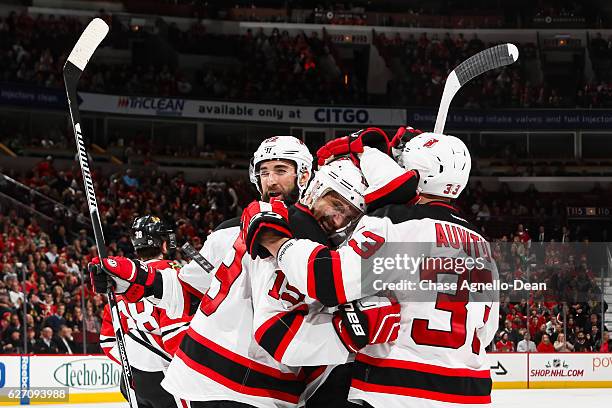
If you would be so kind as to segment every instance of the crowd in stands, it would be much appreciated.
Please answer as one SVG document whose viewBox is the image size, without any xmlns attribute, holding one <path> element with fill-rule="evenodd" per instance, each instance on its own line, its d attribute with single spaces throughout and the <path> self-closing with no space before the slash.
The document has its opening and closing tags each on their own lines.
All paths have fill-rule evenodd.
<svg viewBox="0 0 612 408">
<path fill-rule="evenodd" d="M 244 21 L 285 22 L 301 23 L 305 22 L 361 25 L 375 21 L 380 25 L 397 26 L 463 28 L 467 27 L 488 28 L 521 28 L 527 24 L 536 22 L 539 27 L 549 24 L 544 18 L 563 19 L 578 19 L 583 24 L 603 24 L 602 12 L 594 5 L 572 0 L 539 0 L 535 1 L 521 0 L 506 4 L 502 3 L 492 5 L 489 1 L 480 0 L 464 1 L 452 0 L 423 3 L 422 1 L 410 0 L 395 2 L 296 0 L 290 2 L 280 1 L 248 1 L 236 0 L 232 2 L 209 0 L 205 2 L 195 2 L 191 0 L 175 0 L 171 2 L 160 0 L 149 0 L 144 8 L 142 2 L 125 1 L 130 11 L 145 13 L 154 13 L 156 4 L 161 14 Z M 391 17 L 381 21 L 378 16 Z M 170 2 L 175 8 L 168 7 Z"/>
<path fill-rule="evenodd" d="M 97 342 L 105 296 L 92 293 L 86 269 L 87 263 L 96 253 L 90 227 L 65 223 L 61 217 L 54 223 L 40 223 L 29 213 L 13 208 L 6 202 L 0 200 L 0 353 L 21 353 L 24 349 L 24 334 L 27 338 L 28 353 L 81 353 L 83 338 L 87 344 L 87 352 L 99 351 Z M 178 242 L 191 241 L 195 248 L 200 249 L 204 238 L 224 219 L 235 216 L 253 194 L 246 180 L 186 183 L 181 173 L 171 176 L 165 173 L 145 172 L 138 173 L 129 170 L 107 177 L 96 176 L 96 187 L 99 194 L 98 204 L 109 254 L 130 256 L 134 252 L 128 237 L 131 223 L 136 214 L 153 213 L 175 222 Z M 47 159 L 27 174 L 4 173 L 34 189 L 37 189 L 76 213 L 86 214 L 87 205 L 81 187 L 82 180 L 72 178 L 78 175 L 77 170 L 57 171 Z M 38 211 L 45 211 L 43 203 L 28 199 L 28 195 L 18 194 L 26 206 Z M 0 186 L 0 192 L 10 196 L 14 193 L 14 184 L 4 181 Z M 26 322 L 22 319 L 24 303 L 27 309 Z M 174 258 L 183 263 L 181 254 L 177 251 Z M 81 285 L 84 272 L 86 277 L 86 286 Z"/>
<path fill-rule="evenodd" d="M 593 279 L 594 273 L 579 245 L 572 252 L 543 243 L 587 241 L 589 232 L 568 224 L 563 207 L 568 204 L 559 197 L 547 199 L 545 194 L 513 193 L 505 186 L 498 192 L 485 191 L 479 183 L 466 190 L 459 204 L 465 214 L 476 222 L 492 243 L 493 253 L 498 264 L 502 281 L 515 279 L 546 281 L 554 288 L 546 292 L 503 293 L 500 315 L 500 331 L 490 349 L 500 351 L 584 351 L 591 350 L 612 351 L 607 331 L 600 331 L 601 316 L 600 289 Z M 86 218 L 81 218 L 82 225 L 67 222 L 76 213 L 86 214 L 86 206 L 77 169 L 57 171 L 51 160 L 43 160 L 28 174 L 5 173 L 14 179 L 43 193 L 74 213 L 63 219 L 56 215 L 56 222 L 40 223 L 30 214 L 1 201 L 0 225 L 0 347 L 3 353 L 23 352 L 24 325 L 29 353 L 81 352 L 84 337 L 89 352 L 98 350 L 95 343 L 105 297 L 93 293 L 88 283 L 81 285 L 87 263 L 96 252 Z M 203 240 L 222 220 L 240 213 L 240 209 L 255 195 L 246 179 L 187 183 L 181 173 L 172 175 L 145 168 L 138 171 L 130 169 L 107 176 L 95 175 L 102 221 L 110 255 L 130 255 L 134 254 L 128 237 L 131 220 L 138 214 L 153 213 L 175 223 L 178 242 L 190 241 L 199 250 Z M 44 214 L 44 203 L 19 194 L 25 205 Z M 0 192 L 9 196 L 15 195 L 14 184 L 5 180 L 0 186 Z M 26 322 L 22 317 L 24 301 L 27 308 Z M 174 256 L 180 262 L 184 262 L 178 251 Z M 524 224 L 516 225 L 517 220 L 524 220 Z"/>
<path fill-rule="evenodd" d="M 388 84 L 388 94 L 397 105 L 416 106 L 435 106 L 440 100 L 446 76 L 454 67 L 471 56 L 495 44 L 487 44 L 474 33 L 469 39 L 462 34 L 452 36 L 447 33 L 442 37 L 437 34 L 423 33 L 417 36 L 410 34 L 406 38 L 397 34 L 391 38 L 380 32 L 373 41 L 394 77 Z M 532 84 L 525 77 L 522 66 L 525 61 L 536 58 L 536 48 L 534 44 L 518 44 L 520 52 L 519 61 L 501 70 L 490 71 L 472 80 L 469 86 L 458 95 L 454 103 L 465 108 L 474 109 L 499 108 L 551 108 L 565 106 L 570 102 L 564 101 L 559 92 L 554 86 L 548 86 Z"/>
<path fill-rule="evenodd" d="M 526 291 L 502 290 L 500 294 L 502 301 L 499 318 L 499 331 L 489 349 L 500 352 L 588 352 L 593 351 L 612 352 L 612 346 L 607 327 L 601 330 L 602 319 L 608 308 L 607 302 L 602 302 L 602 288 L 599 280 L 601 268 L 608 269 L 603 246 L 589 242 L 602 240 L 602 235 L 595 236 L 592 229 L 580 223 L 569 223 L 566 214 L 566 209 L 576 199 L 562 194 L 540 193 L 532 187 L 525 193 L 511 192 L 506 184 L 498 191 L 486 191 L 479 182 L 466 189 L 460 202 L 465 214 L 473 220 L 492 243 L 492 251 L 499 270 L 500 281 L 509 283 L 518 280 L 528 283 L 546 283 L 546 289 Z M 594 191 L 590 193 L 602 197 L 601 192 Z M 599 225 L 600 231 L 611 226 Z"/>
<path fill-rule="evenodd" d="M 577 101 L 577 106 L 587 108 L 608 108 L 612 106 L 612 75 L 610 74 L 612 67 L 612 36 L 605 38 L 599 32 L 590 38 L 589 47 L 589 53 L 591 58 L 593 70 L 595 75 L 592 81 L 586 84 L 582 88 L 578 90 Z"/>
<path fill-rule="evenodd" d="M 477 36 L 423 34 L 407 36 L 376 34 L 374 44 L 393 74 L 393 79 L 389 81 L 387 94 L 383 96 L 367 94 L 367 58 L 342 59 L 338 50 L 325 31 L 320 34 L 293 34 L 275 29 L 268 33 L 249 30 L 243 35 L 224 35 L 208 33 L 203 25 L 197 22 L 184 32 L 173 23 L 161 23 L 164 40 L 177 52 L 226 58 L 225 62 L 207 62 L 199 69 L 181 69 L 169 60 L 143 61 L 138 64 L 107 64 L 94 59 L 81 79 L 80 90 L 121 94 L 167 96 L 189 96 L 219 99 L 306 104 L 377 104 L 405 106 L 437 106 L 447 73 L 460 62 L 491 44 L 487 44 Z M 0 19 L 0 81 L 27 84 L 62 89 L 61 69 L 71 47 L 84 25 L 79 19 L 63 16 L 18 14 L 14 12 Z M 562 95 L 554 83 L 542 84 L 530 83 L 524 71 L 524 62 L 537 58 L 535 44 L 522 44 L 520 61 L 502 70 L 493 71 L 478 78 L 457 97 L 456 105 L 474 109 L 503 107 L 507 108 L 606 107 L 612 103 L 612 89 L 607 76 L 579 86 L 575 95 Z M 125 39 L 143 35 L 160 36 L 131 30 L 118 20 L 104 14 L 114 29 L 106 44 L 116 47 L 127 47 Z M 609 43 L 599 37 L 592 40 L 591 48 L 595 72 L 608 73 L 610 61 Z"/>
</svg>

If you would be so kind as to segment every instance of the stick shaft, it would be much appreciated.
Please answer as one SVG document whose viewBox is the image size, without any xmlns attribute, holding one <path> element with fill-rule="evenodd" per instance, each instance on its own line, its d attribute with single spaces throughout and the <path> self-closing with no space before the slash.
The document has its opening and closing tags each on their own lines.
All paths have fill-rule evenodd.
<svg viewBox="0 0 612 408">
<path fill-rule="evenodd" d="M 64 80 L 66 89 L 70 115 L 74 133 L 79 163 L 83 179 L 86 196 L 99 257 L 103 258 L 107 257 L 107 252 L 100 218 L 97 203 L 94 186 L 89 163 L 88 156 L 83 137 L 80 120 L 80 114 L 78 108 L 77 84 L 82 72 L 77 66 L 68 61 L 64 68 Z M 134 382 L 125 347 L 125 335 L 122 328 L 115 294 L 109 286 L 107 293 L 120 359 L 128 396 L 128 401 L 131 408 L 138 408 L 134 387 Z"/>
</svg>

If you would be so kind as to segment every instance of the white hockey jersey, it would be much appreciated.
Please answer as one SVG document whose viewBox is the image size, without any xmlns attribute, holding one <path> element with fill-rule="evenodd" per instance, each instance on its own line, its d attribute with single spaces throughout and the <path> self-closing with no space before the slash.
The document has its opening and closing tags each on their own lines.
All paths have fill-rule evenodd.
<svg viewBox="0 0 612 408">
<path fill-rule="evenodd" d="M 499 303 L 495 291 L 471 292 L 465 283 L 490 283 L 498 279 L 497 269 L 488 244 L 470 223 L 461 217 L 455 208 L 445 202 L 432 202 L 407 208 L 402 205 L 388 206 L 360 220 L 347 245 L 335 251 L 309 240 L 290 240 L 279 249 L 278 262 L 289 282 L 299 290 L 329 306 L 345 303 L 387 289 L 394 289 L 403 306 L 399 338 L 393 343 L 366 347 L 356 356 L 349 399 L 356 402 L 365 401 L 376 408 L 480 406 L 490 403 L 491 379 L 484 348 L 492 339 L 497 328 Z M 449 261 L 443 264 L 423 262 L 411 270 L 396 264 L 394 256 L 402 249 L 413 259 Z M 400 291 L 401 286 L 382 286 L 383 282 L 400 283 L 411 274 L 416 274 L 417 292 L 410 292 L 410 288 Z M 479 262 L 478 266 L 463 273 L 456 273 L 454 268 L 469 257 Z M 435 285 L 428 298 L 419 285 L 421 281 Z M 374 272 L 376 266 L 387 265 L 386 270 Z M 456 284 L 438 289 L 436 283 Z"/>
<path fill-rule="evenodd" d="M 255 316 L 256 339 L 276 359 L 284 364 L 300 366 L 329 365 L 342 364 L 353 358 L 339 339 L 331 323 L 333 310 L 324 306 L 319 300 L 302 294 L 306 292 L 291 285 L 281 270 L 276 270 L 268 278 L 269 284 L 274 281 L 275 286 L 283 289 L 282 296 L 277 295 L 266 298 L 266 306 L 261 308 Z M 365 199 L 369 209 L 375 209 L 390 204 L 408 204 L 415 198 L 419 175 L 413 171 L 407 171 L 399 167 L 397 163 L 386 154 L 376 149 L 366 148 L 366 152 L 362 155 L 361 162 L 362 167 L 375 169 L 370 176 L 371 187 L 366 190 Z M 280 331 L 277 327 L 287 326 L 283 316 L 286 311 L 308 304 L 308 313 L 305 324 L 292 331 L 291 338 L 284 338 L 280 341 L 270 342 L 266 337 L 271 337 L 267 332 Z M 300 231 L 296 238 L 303 236 L 313 241 L 312 237 L 323 233 L 310 210 L 300 204 L 296 204 L 293 208 L 300 218 L 299 225 L 314 224 L 309 231 Z M 298 303 L 294 300 L 298 294 L 303 301 Z M 323 237 L 316 241 L 323 242 L 327 239 Z M 279 343 L 283 347 L 276 347 Z"/>
<path fill-rule="evenodd" d="M 246 252 L 246 246 L 239 236 L 240 229 L 237 225 L 219 229 L 209 236 L 209 248 L 216 247 L 217 255 L 202 250 L 202 255 L 217 267 L 209 288 L 204 295 L 181 345 L 169 367 L 162 385 L 169 392 L 189 401 L 207 401 L 230 400 L 264 408 L 273 407 L 296 407 L 303 400 L 307 386 L 315 387 L 324 378 L 322 370 L 315 370 L 307 374 L 299 367 L 290 367 L 278 362 L 255 341 L 253 324 L 255 311 L 266 307 L 266 297 L 284 294 L 283 288 L 275 287 L 268 278 L 277 269 L 273 258 L 252 260 Z M 281 320 L 285 330 L 266 332 L 266 341 L 282 350 L 278 345 L 303 323 L 308 309 L 298 307 L 270 321 L 269 326 Z M 166 297 L 183 291 L 169 280 L 169 276 L 164 276 L 164 299 L 158 304 L 167 306 L 178 313 L 185 302 L 174 302 Z M 225 257 L 217 264 L 220 250 L 223 246 L 232 248 L 225 251 Z M 251 271 L 262 271 L 262 276 Z"/>
</svg>

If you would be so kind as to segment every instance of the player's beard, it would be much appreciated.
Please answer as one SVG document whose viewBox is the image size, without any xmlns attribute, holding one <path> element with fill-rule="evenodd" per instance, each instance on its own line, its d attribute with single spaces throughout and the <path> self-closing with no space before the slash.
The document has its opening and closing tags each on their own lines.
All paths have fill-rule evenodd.
<svg viewBox="0 0 612 408">
<path fill-rule="evenodd" d="M 300 194 L 299 189 L 296 182 L 296 184 L 293 189 L 286 194 L 283 191 L 283 202 L 288 206 L 295 204 L 298 200 Z M 271 197 L 269 192 L 267 192 L 262 195 L 262 200 L 266 202 L 269 202 Z"/>
</svg>

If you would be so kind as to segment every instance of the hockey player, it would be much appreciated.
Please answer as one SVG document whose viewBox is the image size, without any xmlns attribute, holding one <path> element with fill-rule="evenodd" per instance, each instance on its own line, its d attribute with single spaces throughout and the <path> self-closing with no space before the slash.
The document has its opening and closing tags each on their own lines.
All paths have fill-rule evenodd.
<svg viewBox="0 0 612 408">
<path fill-rule="evenodd" d="M 205 407 L 228 408 L 249 406 L 264 407 L 295 407 L 305 387 L 305 378 L 299 369 L 286 367 L 274 361 L 252 338 L 253 304 L 251 294 L 253 282 L 244 265 L 251 260 L 240 237 L 239 218 L 223 222 L 206 240 L 200 254 L 214 266 L 210 275 L 193 262 L 182 268 L 178 278 L 169 270 L 137 269 L 136 275 L 130 272 L 139 266 L 126 258 L 115 258 L 115 265 L 109 265 L 108 260 L 103 260 L 111 276 L 135 302 L 144 296 L 165 310 L 169 316 L 176 317 L 186 314 L 194 315 L 190 326 L 168 370 L 163 386 L 171 393 L 191 402 L 191 408 Z M 249 174 L 265 202 L 272 197 L 288 200 L 295 199 L 304 190 L 311 175 L 312 156 L 302 141 L 290 136 L 278 136 L 265 139 L 253 155 Z"/>
<path fill-rule="evenodd" d="M 165 372 L 189 324 L 189 318 L 170 319 L 164 310 L 153 306 L 150 302 L 143 300 L 133 303 L 128 302 L 119 294 L 117 301 L 123 327 L 126 333 L 126 350 L 134 378 L 136 396 L 139 407 L 154 408 L 183 407 L 181 401 L 162 388 L 160 384 L 164 377 Z M 158 218 L 150 215 L 135 218 L 132 226 L 131 239 L 137 258 L 149 267 L 173 270 L 177 273 L 178 265 L 168 260 L 163 259 L 169 250 L 177 247 L 173 231 Z M 103 320 L 100 335 L 100 344 L 105 354 L 120 365 L 110 311 L 108 303 L 104 309 Z M 97 293 L 106 292 L 106 276 L 97 272 L 97 263 L 92 263 L 91 274 Z"/>
<path fill-rule="evenodd" d="M 308 381 L 300 369 L 279 364 L 253 340 L 253 313 L 266 298 L 277 294 L 282 298 L 293 296 L 300 301 L 301 294 L 292 291 L 290 287 L 278 288 L 273 285 L 268 287 L 268 280 L 259 279 L 249 271 L 266 269 L 273 274 L 276 269 L 272 259 L 251 259 L 246 253 L 244 242 L 239 236 L 238 222 L 225 222 L 207 241 L 215 236 L 218 243 L 233 243 L 233 248 L 218 267 L 210 289 L 204 296 L 188 331 L 168 371 L 164 385 L 169 391 L 191 401 L 191 407 L 224 406 L 288 407 L 297 405 Z M 303 144 L 292 137 L 275 137 L 264 141 L 256 153 L 252 164 L 251 175 L 263 197 L 295 197 L 294 188 L 303 189 L 308 179 L 312 158 Z M 292 209 L 293 228 L 305 237 L 317 237 L 324 243 L 327 238 L 316 222 L 303 208 L 296 207 Z M 151 293 L 156 297 L 154 281 L 158 278 L 147 271 L 138 271 L 126 291 L 132 293 Z M 118 281 L 125 282 L 137 266 L 125 258 L 115 258 L 116 266 L 105 264 Z M 172 307 L 172 299 L 167 298 L 176 292 L 167 282 L 168 274 L 164 273 L 160 305 L 165 302 Z M 288 321 L 297 324 L 304 320 L 305 310 L 291 310 L 286 316 Z M 330 327 L 332 337 L 324 336 L 339 347 L 345 348 Z M 184 304 L 178 301 L 178 310 Z M 320 372 L 315 370 L 313 377 Z"/>
<path fill-rule="evenodd" d="M 163 385 L 168 391 L 191 401 L 192 407 L 221 406 L 233 407 L 246 405 L 259 407 L 296 406 L 305 388 L 306 378 L 301 370 L 279 364 L 253 340 L 253 312 L 259 298 L 251 296 L 253 292 L 269 293 L 273 288 L 262 287 L 265 283 L 248 273 L 253 262 L 268 263 L 270 268 L 274 267 L 270 260 L 252 260 L 246 253 L 246 248 L 239 236 L 239 223 L 231 220 L 222 224 L 206 241 L 202 254 L 217 267 L 210 289 L 204 295 L 189 329 L 169 368 Z M 265 200 L 271 197 L 289 199 L 299 196 L 305 187 L 310 176 L 312 157 L 303 143 L 292 137 L 274 137 L 266 140 L 255 153 L 250 172 L 251 180 L 255 182 Z M 119 288 L 135 301 L 144 295 L 151 297 L 172 316 L 181 315 L 194 302 L 183 302 L 185 290 L 167 270 L 151 271 L 145 269 L 125 258 L 104 260 L 106 268 L 113 274 Z M 295 208 L 295 223 L 305 236 L 326 239 L 317 224 L 300 222 L 301 210 Z M 192 287 L 204 288 L 202 272 L 191 269 L 188 273 L 179 275 L 182 281 L 189 281 Z M 295 319 L 300 316 L 296 310 Z"/>
<path fill-rule="evenodd" d="M 246 231 L 246 236 L 262 245 L 275 256 L 289 283 L 307 295 L 331 307 L 376 292 L 375 286 L 367 284 L 372 274 L 369 270 L 359 273 L 363 261 L 384 253 L 385 243 L 422 243 L 417 248 L 427 253 L 410 253 L 415 258 L 444 260 L 447 269 L 427 263 L 420 263 L 420 280 L 436 282 L 450 277 L 457 286 L 453 293 L 433 291 L 430 301 L 402 301 L 400 335 L 395 343 L 367 346 L 356 356 L 349 400 L 378 408 L 480 406 L 490 403 L 491 380 L 485 350 L 495 334 L 499 303 L 495 292 L 480 294 L 468 292 L 463 283 L 489 283 L 498 278 L 496 266 L 492 259 L 489 245 L 474 226 L 463 218 L 450 201 L 457 198 L 468 182 L 471 163 L 470 154 L 463 142 L 452 136 L 425 133 L 412 138 L 401 151 L 397 160 L 404 169 L 418 170 L 420 197 L 413 207 L 390 205 L 362 218 L 349 239 L 349 244 L 335 251 L 312 241 L 292 238 L 290 232 L 284 238 L 265 232 Z M 401 168 L 365 146 L 361 155 L 361 168 L 375 195 L 383 173 L 396 173 L 401 179 Z M 455 267 L 468 258 L 480 262 L 481 267 L 469 269 L 461 274 Z M 406 270 L 390 269 L 387 281 L 397 282 L 407 274 Z M 272 223 L 283 218 L 281 213 L 266 217 Z"/>
<path fill-rule="evenodd" d="M 252 272 L 274 289 L 258 301 L 254 316 L 255 339 L 275 360 L 291 366 L 335 365 L 322 389 L 307 401 L 307 407 L 346 406 L 350 379 L 350 365 L 344 365 L 353 353 L 366 345 L 355 341 L 354 324 L 346 325 L 344 331 L 340 329 L 346 316 L 343 309 L 336 311 L 329 311 L 319 302 L 302 294 L 289 284 L 281 271 L 264 267 Z M 349 159 L 341 159 L 319 168 L 300 202 L 294 206 L 302 213 L 300 224 L 318 224 L 329 238 L 328 245 L 335 247 L 345 239 L 365 210 L 363 193 L 366 188 L 361 172 Z M 356 310 L 364 324 L 368 325 L 368 333 L 376 333 L 369 342 L 393 341 L 397 334 L 399 315 L 399 305 L 384 296 L 377 296 L 367 300 L 370 307 Z M 255 218 L 252 223 L 258 223 L 257 229 L 267 228 L 265 221 L 259 224 Z M 261 252 L 262 248 L 254 247 L 249 252 Z"/>
</svg>

